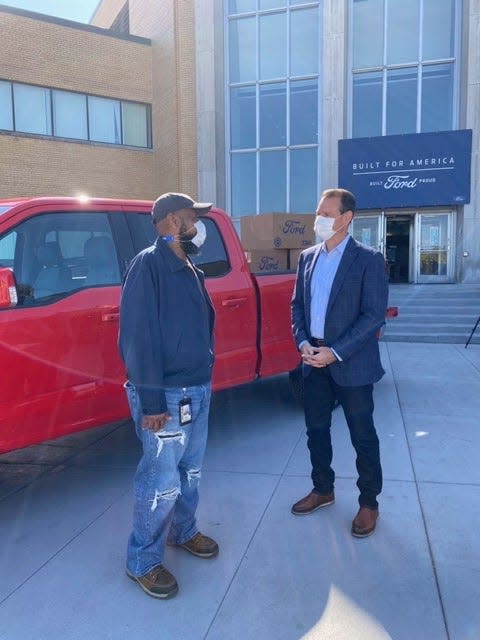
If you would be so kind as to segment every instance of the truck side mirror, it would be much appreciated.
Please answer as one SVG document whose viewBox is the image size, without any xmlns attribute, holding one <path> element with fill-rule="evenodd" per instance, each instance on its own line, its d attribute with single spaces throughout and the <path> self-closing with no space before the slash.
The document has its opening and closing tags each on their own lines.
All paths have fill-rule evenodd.
<svg viewBox="0 0 480 640">
<path fill-rule="evenodd" d="M 15 277 L 12 269 L 4 267 L 5 268 L 0 268 L 0 308 L 7 308 L 16 306 L 18 299 Z"/>
</svg>

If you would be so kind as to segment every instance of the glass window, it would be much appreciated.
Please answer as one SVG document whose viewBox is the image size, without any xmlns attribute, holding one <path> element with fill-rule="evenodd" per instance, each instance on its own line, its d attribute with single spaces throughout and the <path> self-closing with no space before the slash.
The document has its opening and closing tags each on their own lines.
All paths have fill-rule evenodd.
<svg viewBox="0 0 480 640">
<path fill-rule="evenodd" d="M 267 147 L 282 146 L 286 144 L 286 83 L 275 83 L 260 86 L 259 108 L 260 110 L 260 147 Z"/>
<path fill-rule="evenodd" d="M 90 96 L 88 98 L 88 109 L 90 133 L 90 139 L 94 141 L 105 142 L 116 144 L 121 144 L 120 107 L 120 102 L 115 100 Z"/>
<path fill-rule="evenodd" d="M 421 229 L 420 233 L 421 237 L 420 256 L 420 275 L 446 276 L 447 272 L 448 248 L 448 214 L 433 215 L 423 214 L 421 217 Z"/>
<path fill-rule="evenodd" d="M 352 234 L 355 240 L 373 248 L 378 249 L 380 248 L 379 226 L 379 216 L 363 217 L 355 215 L 352 221 Z"/>
<path fill-rule="evenodd" d="M 121 102 L 122 116 L 122 141 L 124 145 L 143 147 L 149 147 L 147 124 L 148 122 L 148 116 L 147 105 L 127 102 Z"/>
<path fill-rule="evenodd" d="M 231 20 L 229 24 L 229 77 L 231 82 L 242 82 L 256 80 L 257 75 L 256 70 L 256 26 L 254 17 Z"/>
<path fill-rule="evenodd" d="M 213 220 L 207 217 L 202 218 L 206 228 L 206 239 L 204 244 L 198 254 L 191 256 L 193 262 L 197 266 L 204 272 L 206 277 L 212 277 L 224 275 L 230 270 L 230 266 L 222 236 L 217 226 Z"/>
<path fill-rule="evenodd" d="M 387 73 L 387 92 L 386 115 L 387 119 L 386 128 L 387 135 L 410 133 L 414 133 L 416 129 L 417 97 L 417 67 L 413 68 L 399 69 L 392 70 Z"/>
<path fill-rule="evenodd" d="M 353 75 L 352 92 L 352 135 L 356 137 L 446 130 L 454 128 L 456 112 L 454 108 L 456 73 L 455 59 L 456 3 L 452 0 L 351 0 L 353 41 L 352 62 Z M 387 11 L 385 25 L 377 24 L 380 33 L 385 32 L 386 61 L 380 61 L 377 39 L 372 37 L 373 21 Z M 380 68 L 377 74 L 370 71 L 375 62 Z M 426 65 L 427 60 L 436 62 Z"/>
<path fill-rule="evenodd" d="M 145 248 L 152 245 L 155 241 L 158 235 L 150 214 L 127 212 L 125 216 L 133 242 L 135 255 Z"/>
<path fill-rule="evenodd" d="M 269 79 L 282 77 L 286 77 L 286 61 L 287 57 L 286 36 L 286 12 L 270 14 L 260 16 L 259 21 L 260 25 L 259 42 L 260 79 Z"/>
<path fill-rule="evenodd" d="M 419 0 L 389 0 L 388 4 L 387 23 L 387 64 L 395 64 L 413 62 L 419 60 Z"/>
<path fill-rule="evenodd" d="M 256 104 L 255 85 L 239 87 L 230 88 L 230 117 L 231 139 L 231 148 L 235 149 L 256 148 Z"/>
<path fill-rule="evenodd" d="M 294 145 L 305 144 L 317 144 L 318 140 L 318 81 L 313 79 L 309 80 L 292 81 L 290 85 L 290 144 Z"/>
<path fill-rule="evenodd" d="M 87 114 L 87 104 L 85 95 L 64 91 L 52 90 L 53 106 L 53 119 L 54 135 L 63 137 L 81 139 L 88 139 Z"/>
<path fill-rule="evenodd" d="M 441 131 L 450 130 L 452 126 L 453 114 L 453 64 L 447 64 L 443 65 L 429 65 L 423 67 L 422 78 L 422 95 L 421 128 L 422 132 Z"/>
<path fill-rule="evenodd" d="M 305 213 L 313 212 L 317 205 L 317 187 L 318 173 L 317 164 L 318 148 L 313 148 L 292 150 L 290 156 L 290 212 Z"/>
<path fill-rule="evenodd" d="M 0 81 L 0 129 L 7 130 L 12 130 L 13 128 L 12 96 L 11 89 L 11 83 L 2 81 Z"/>
<path fill-rule="evenodd" d="M 17 234 L 15 230 L 7 235 L 0 238 L 0 267 L 9 267 L 13 268 L 14 264 L 15 250 L 17 238 Z"/>
<path fill-rule="evenodd" d="M 272 9 L 284 7 L 286 6 L 287 2 L 286 0 L 259 0 L 259 9 L 262 10 Z"/>
<path fill-rule="evenodd" d="M 230 164 L 230 208 L 233 218 L 272 211 L 301 211 L 309 200 L 317 201 L 320 99 L 319 88 L 319 74 L 322 48 L 320 15 L 323 3 L 312 0 L 251 0 L 231 0 L 228 4 L 229 11 L 252 11 L 252 16 L 231 19 L 228 33 L 229 41 L 226 45 L 229 57 L 229 149 L 231 153 Z"/>
<path fill-rule="evenodd" d="M 50 89 L 45 88 L 20 84 L 13 84 L 14 94 L 15 130 L 22 132 L 48 135 L 52 135 L 51 116 Z"/>
<path fill-rule="evenodd" d="M 286 212 L 286 151 L 268 151 L 260 153 L 260 178 L 259 182 L 260 188 L 260 212 Z"/>
<path fill-rule="evenodd" d="M 256 153 L 243 153 L 241 154 L 233 154 L 231 161 L 231 179 L 232 201 L 232 215 L 235 217 L 254 214 L 256 211 Z"/>
<path fill-rule="evenodd" d="M 255 11 L 256 7 L 256 0 L 229 0 L 228 6 L 229 14 L 233 14 L 252 11 Z"/>
<path fill-rule="evenodd" d="M 383 65 L 384 38 L 384 0 L 354 0 L 353 5 L 353 68 L 366 68 L 379 66 Z"/>
<path fill-rule="evenodd" d="M 150 147 L 150 115 L 148 105 L 138 103 L 122 102 L 116 100 L 43 87 L 0 81 L 0 129 L 62 137 L 81 140 L 89 140 L 142 147 Z M 13 85 L 13 97 L 11 90 Z"/>
<path fill-rule="evenodd" d="M 290 42 L 290 75 L 293 76 L 314 74 L 318 73 L 318 45 L 319 41 L 318 16 L 318 8 L 291 11 Z"/>
<path fill-rule="evenodd" d="M 423 59 L 428 60 L 454 57 L 454 41 L 455 5 L 454 0 L 431 0 L 423 3 Z"/>
<path fill-rule="evenodd" d="M 35 216 L 21 223 L 0 240 L 1 243 L 15 242 L 15 258 L 14 269 L 19 297 L 19 305 L 40 304 L 51 301 L 53 296 L 57 299 L 68 295 L 74 290 L 95 284 L 120 284 L 119 264 L 109 225 L 107 214 L 102 213 L 58 212 Z M 89 245 L 98 242 L 97 248 L 91 246 L 89 251 Z"/>
<path fill-rule="evenodd" d="M 353 137 L 361 137 L 380 136 L 382 133 L 382 80 L 383 76 L 382 72 L 372 72 L 354 75 L 353 84 L 353 112 L 352 133 Z"/>
</svg>

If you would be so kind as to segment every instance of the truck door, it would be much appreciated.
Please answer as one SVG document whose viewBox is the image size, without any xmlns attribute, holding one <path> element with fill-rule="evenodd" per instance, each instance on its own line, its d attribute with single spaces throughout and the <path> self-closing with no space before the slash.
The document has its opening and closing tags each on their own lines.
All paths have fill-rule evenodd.
<svg viewBox="0 0 480 640">
<path fill-rule="evenodd" d="M 216 390 L 248 382 L 255 378 L 258 364 L 257 333 L 257 307 L 256 296 L 249 272 L 240 268 L 245 261 L 243 256 L 234 254 L 239 250 L 238 239 L 230 244 L 226 230 L 221 231 L 214 214 L 203 218 L 207 231 L 206 241 L 198 255 L 192 257 L 193 262 L 204 271 L 206 278 L 206 286 L 216 310 L 215 337 L 215 363 L 213 375 L 213 385 Z M 126 215 L 131 232 L 136 253 L 153 242 L 157 236 L 150 215 L 141 215 L 133 212 Z M 232 228 L 229 233 L 234 233 Z"/>
<path fill-rule="evenodd" d="M 1 333 L 0 354 L 2 365 L 8 373 L 0 389 L 0 451 L 22 446 L 128 416 L 128 409 L 121 384 L 124 378 L 123 368 L 116 349 L 121 271 L 107 212 L 50 211 L 25 218 L 2 235 L 0 243 L 10 251 L 19 297 L 17 307 L 0 310 Z"/>
</svg>

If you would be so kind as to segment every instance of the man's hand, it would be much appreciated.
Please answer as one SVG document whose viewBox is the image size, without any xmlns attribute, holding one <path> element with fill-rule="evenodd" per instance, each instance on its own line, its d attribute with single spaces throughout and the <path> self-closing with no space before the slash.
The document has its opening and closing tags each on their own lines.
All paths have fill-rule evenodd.
<svg viewBox="0 0 480 640">
<path fill-rule="evenodd" d="M 165 427 L 166 423 L 171 420 L 171 415 L 167 412 L 161 414 L 155 415 L 144 415 L 142 425 L 143 429 L 150 430 L 154 432 L 161 430 Z"/>
<path fill-rule="evenodd" d="M 314 347 L 308 343 L 306 343 L 302 346 L 301 350 L 303 361 L 308 365 L 313 367 L 322 368 L 327 366 L 337 361 L 337 359 L 329 347 Z"/>
</svg>

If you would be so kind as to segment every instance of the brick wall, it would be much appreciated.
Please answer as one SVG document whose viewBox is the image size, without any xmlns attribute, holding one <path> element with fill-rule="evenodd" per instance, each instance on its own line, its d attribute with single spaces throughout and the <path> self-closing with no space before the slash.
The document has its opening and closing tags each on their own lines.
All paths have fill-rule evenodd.
<svg viewBox="0 0 480 640">
<path fill-rule="evenodd" d="M 127 0 L 107 0 L 99 3 L 96 8 L 91 20 L 91 24 L 108 29 L 112 24 Z"/>
<path fill-rule="evenodd" d="M 151 102 L 152 98 L 151 69 L 151 49 L 149 45 L 95 33 L 79 28 L 70 27 L 0 11 L 0 78 L 117 98 Z"/>
<path fill-rule="evenodd" d="M 120 39 L 90 31 L 79 25 L 70 26 L 23 15 L 0 11 L 0 79 L 10 80 L 134 101 L 152 103 L 151 48 L 149 44 Z M 52 138 L 5 133 L 0 135 L 0 193 L 2 197 L 22 195 L 72 195 L 81 192 L 92 196 L 152 198 L 157 194 L 155 174 L 155 151 L 130 149 L 98 144 L 71 142 Z"/>
<path fill-rule="evenodd" d="M 35 195 L 76 195 L 80 193 L 98 197 L 153 198 L 157 193 L 154 187 L 154 154 L 150 151 L 141 151 L 96 145 L 78 144 L 56 140 L 14 135 L 0 135 L 0 197 Z"/>
<path fill-rule="evenodd" d="M 194 5 L 193 0 L 129 0 L 130 30 L 132 34 L 149 38 L 152 42 L 152 90 L 153 94 L 152 111 L 153 140 L 154 148 L 159 151 L 155 154 L 155 177 L 158 194 L 167 191 L 180 191 L 188 193 L 194 197 L 198 196 L 197 163 L 196 97 Z M 123 4 L 117 0 L 103 0 L 92 21 L 93 25 L 108 26 L 107 14 L 113 20 Z"/>
</svg>

